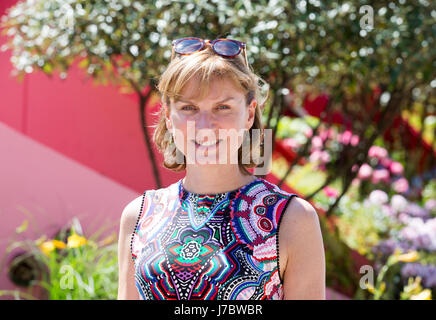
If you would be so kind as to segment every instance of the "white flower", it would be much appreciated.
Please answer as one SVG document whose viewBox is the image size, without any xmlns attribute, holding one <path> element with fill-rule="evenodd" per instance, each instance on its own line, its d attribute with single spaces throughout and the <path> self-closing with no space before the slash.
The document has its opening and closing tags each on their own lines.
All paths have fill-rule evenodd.
<svg viewBox="0 0 436 320">
<path fill-rule="evenodd" d="M 381 190 L 375 190 L 371 192 L 369 196 L 369 200 L 372 204 L 376 205 L 380 205 L 384 204 L 388 202 L 388 197 L 387 193 Z"/>
<path fill-rule="evenodd" d="M 401 195 L 395 194 L 397 195 L 392 196 L 391 201 L 391 205 L 393 209 L 397 212 L 399 212 L 404 211 L 408 204 L 408 201 Z"/>
</svg>

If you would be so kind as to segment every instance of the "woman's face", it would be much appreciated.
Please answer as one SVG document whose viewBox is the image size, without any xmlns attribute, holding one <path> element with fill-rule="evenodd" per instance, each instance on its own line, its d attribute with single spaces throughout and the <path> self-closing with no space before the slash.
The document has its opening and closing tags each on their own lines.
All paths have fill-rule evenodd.
<svg viewBox="0 0 436 320">
<path fill-rule="evenodd" d="M 246 105 L 245 92 L 240 89 L 228 78 L 215 78 L 211 83 L 206 98 L 198 100 L 198 81 L 194 76 L 184 88 L 178 101 L 171 100 L 171 107 L 165 106 L 167 127 L 173 135 L 176 147 L 186 156 L 187 164 L 238 164 L 237 158 L 238 150 L 242 143 L 243 133 L 252 127 L 254 120 L 256 104 L 256 99 L 252 100 L 249 106 Z"/>
</svg>

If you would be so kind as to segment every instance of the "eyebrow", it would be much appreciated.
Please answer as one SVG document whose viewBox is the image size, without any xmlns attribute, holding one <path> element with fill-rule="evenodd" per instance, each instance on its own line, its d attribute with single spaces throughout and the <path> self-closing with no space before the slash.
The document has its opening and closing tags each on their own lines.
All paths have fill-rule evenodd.
<svg viewBox="0 0 436 320">
<path fill-rule="evenodd" d="M 232 97 L 228 97 L 222 100 L 217 102 L 217 103 L 221 103 L 231 100 L 236 100 L 236 98 Z M 179 98 L 176 102 L 176 103 L 178 102 L 191 103 L 195 104 L 195 103 L 188 100 L 180 99 Z"/>
</svg>

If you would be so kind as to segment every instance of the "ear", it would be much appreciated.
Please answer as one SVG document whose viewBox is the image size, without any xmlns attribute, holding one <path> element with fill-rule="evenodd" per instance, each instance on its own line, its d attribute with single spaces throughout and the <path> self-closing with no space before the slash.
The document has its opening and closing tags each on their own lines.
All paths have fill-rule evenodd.
<svg viewBox="0 0 436 320">
<path fill-rule="evenodd" d="M 248 113 L 247 126 L 247 130 L 248 130 L 253 126 L 256 112 L 257 101 L 253 98 L 250 103 L 248 107 Z"/>
</svg>

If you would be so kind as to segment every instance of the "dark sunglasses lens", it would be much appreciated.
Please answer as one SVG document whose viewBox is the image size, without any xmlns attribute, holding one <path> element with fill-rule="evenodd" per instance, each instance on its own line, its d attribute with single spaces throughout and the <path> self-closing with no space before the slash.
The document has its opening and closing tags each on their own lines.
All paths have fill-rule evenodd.
<svg viewBox="0 0 436 320">
<path fill-rule="evenodd" d="M 202 42 L 198 40 L 192 39 L 187 39 L 179 42 L 175 47 L 175 52 L 179 53 L 180 54 L 185 54 L 194 52 L 198 50 L 202 47 Z"/>
<path fill-rule="evenodd" d="M 218 53 L 222 55 L 229 56 L 233 56 L 237 55 L 240 49 L 238 44 L 232 41 L 219 41 L 214 44 L 214 48 L 216 51 Z"/>
</svg>

